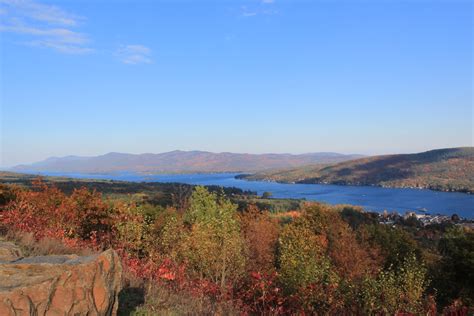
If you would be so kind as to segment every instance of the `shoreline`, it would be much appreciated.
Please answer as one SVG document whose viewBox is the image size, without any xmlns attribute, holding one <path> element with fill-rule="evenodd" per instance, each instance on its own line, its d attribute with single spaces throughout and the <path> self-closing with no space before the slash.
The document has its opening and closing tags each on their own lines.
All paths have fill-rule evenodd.
<svg viewBox="0 0 474 316">
<path fill-rule="evenodd" d="M 266 178 L 247 178 L 247 176 L 252 176 L 254 175 L 244 174 L 235 176 L 235 179 L 249 181 L 253 181 L 270 182 L 282 184 L 307 184 L 330 185 L 344 186 L 367 187 L 374 187 L 394 189 L 404 189 L 423 190 L 427 190 L 435 192 L 454 193 L 460 193 L 470 195 L 474 195 L 474 190 L 456 190 L 438 189 L 434 187 L 428 186 L 418 187 L 406 186 L 402 186 L 382 184 L 354 183 L 340 182 L 320 182 L 304 180 L 294 181 L 273 180 Z"/>
</svg>

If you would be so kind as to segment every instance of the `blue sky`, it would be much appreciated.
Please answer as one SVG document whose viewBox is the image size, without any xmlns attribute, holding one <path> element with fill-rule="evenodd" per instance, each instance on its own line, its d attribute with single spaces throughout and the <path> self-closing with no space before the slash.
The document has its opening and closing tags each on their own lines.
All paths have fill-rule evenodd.
<svg viewBox="0 0 474 316">
<path fill-rule="evenodd" d="M 109 152 L 162 152 L 177 149 L 260 153 L 267 152 L 287 152 L 296 153 L 325 151 L 370 154 L 422 151 L 435 148 L 473 145 L 472 60 L 473 30 L 473 5 L 472 1 L 389 0 L 253 1 L 54 1 L 0 0 L 1 84 L 1 167 L 40 160 L 51 156 L 103 154 Z"/>
</svg>

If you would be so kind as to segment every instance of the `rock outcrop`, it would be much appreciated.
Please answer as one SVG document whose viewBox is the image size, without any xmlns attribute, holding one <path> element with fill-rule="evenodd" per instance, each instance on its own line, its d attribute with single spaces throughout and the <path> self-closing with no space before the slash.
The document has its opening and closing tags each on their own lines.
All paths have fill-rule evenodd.
<svg viewBox="0 0 474 316">
<path fill-rule="evenodd" d="M 0 241 L 0 263 L 5 262 L 10 262 L 18 259 L 22 257 L 22 252 L 20 248 L 18 246 L 11 242 Z"/>
<path fill-rule="evenodd" d="M 3 242 L 0 246 L 0 315 L 4 316 L 43 315 L 116 315 L 118 306 L 118 295 L 121 288 L 122 267 L 118 255 L 112 250 L 108 250 L 98 255 L 81 257 L 73 255 L 64 255 L 29 257 L 22 258 L 20 250 L 12 244 Z"/>
</svg>

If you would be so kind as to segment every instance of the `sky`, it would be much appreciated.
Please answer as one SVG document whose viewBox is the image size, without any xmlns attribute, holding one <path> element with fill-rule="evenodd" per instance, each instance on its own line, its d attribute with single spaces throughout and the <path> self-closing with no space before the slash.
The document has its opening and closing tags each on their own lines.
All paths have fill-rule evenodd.
<svg viewBox="0 0 474 316">
<path fill-rule="evenodd" d="M 90 156 L 109 152 L 158 153 L 177 149 L 248 153 L 300 153 L 326 151 L 345 153 L 374 154 L 418 152 L 435 148 L 473 146 L 473 1 L 401 0 L 322 0 L 182 1 L 138 0 L 130 1 L 80 0 L 72 1 L 0 0 L 0 67 L 1 167 L 37 161 L 53 156 L 79 155 Z"/>
</svg>

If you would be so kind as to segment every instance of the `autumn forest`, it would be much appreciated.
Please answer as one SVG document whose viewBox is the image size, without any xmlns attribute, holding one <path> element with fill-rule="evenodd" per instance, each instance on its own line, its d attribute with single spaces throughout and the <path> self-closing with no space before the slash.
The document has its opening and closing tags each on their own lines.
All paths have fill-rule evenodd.
<svg viewBox="0 0 474 316">
<path fill-rule="evenodd" d="M 466 315 L 472 312 L 474 292 L 473 256 L 474 250 L 474 232 L 466 226 L 453 222 L 423 226 L 415 218 L 401 219 L 390 225 L 379 223 L 378 215 L 350 206 L 333 206 L 306 202 L 293 211 L 272 212 L 254 203 L 234 203 L 236 194 L 198 186 L 186 189 L 175 188 L 169 201 L 163 205 L 145 200 L 137 201 L 130 198 L 112 198 L 103 196 L 101 192 L 84 188 L 75 188 L 66 193 L 53 184 L 36 179 L 30 187 L 2 185 L 0 221 L 2 236 L 23 245 L 27 251 L 38 254 L 96 252 L 112 247 L 119 253 L 124 267 L 126 284 L 119 297 L 119 315 L 199 314 L 280 315 L 300 314 L 337 315 L 437 315 Z"/>
</svg>

